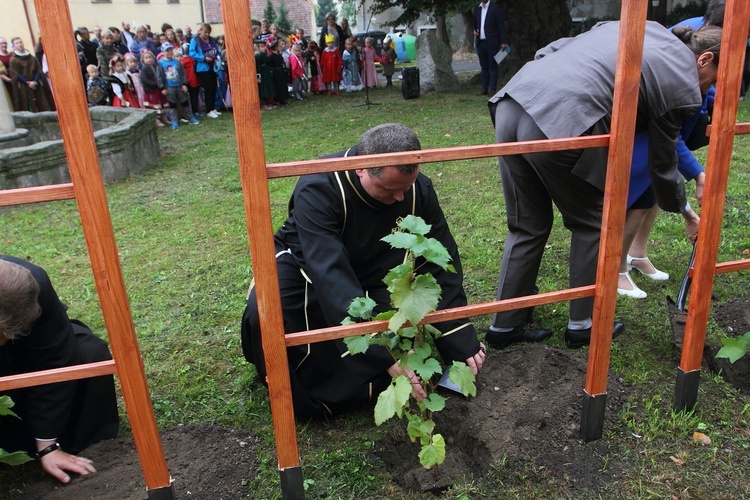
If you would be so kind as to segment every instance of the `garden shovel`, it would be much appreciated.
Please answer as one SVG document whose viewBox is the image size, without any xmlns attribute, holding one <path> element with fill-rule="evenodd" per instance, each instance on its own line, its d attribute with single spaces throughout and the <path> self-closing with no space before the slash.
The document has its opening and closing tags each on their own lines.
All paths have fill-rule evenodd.
<svg viewBox="0 0 750 500">
<path fill-rule="evenodd" d="M 666 298 L 667 309 L 672 328 L 673 336 L 673 342 L 678 351 L 682 350 L 683 341 L 684 337 L 687 315 L 686 305 L 687 297 L 692 280 L 692 274 L 696 251 L 696 244 L 694 243 L 687 271 L 682 281 L 678 294 L 676 303 L 668 295 Z"/>
</svg>

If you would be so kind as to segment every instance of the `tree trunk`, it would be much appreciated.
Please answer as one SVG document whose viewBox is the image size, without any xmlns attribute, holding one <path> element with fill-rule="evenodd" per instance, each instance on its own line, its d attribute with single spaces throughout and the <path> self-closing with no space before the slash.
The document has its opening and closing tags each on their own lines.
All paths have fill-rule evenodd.
<svg viewBox="0 0 750 500">
<path fill-rule="evenodd" d="M 436 35 L 438 39 L 443 42 L 450 47 L 451 45 L 445 16 L 435 16 L 436 30 Z"/>
<path fill-rule="evenodd" d="M 464 21 L 464 38 L 462 48 L 467 52 L 475 52 L 475 39 L 473 29 L 473 11 L 469 10 L 470 11 L 465 11 L 461 14 Z"/>
<path fill-rule="evenodd" d="M 501 81 L 506 81 L 525 63 L 532 60 L 536 51 L 553 41 L 569 35 L 572 27 L 572 22 L 566 0 L 497 0 L 503 11 L 509 43 L 512 50 L 510 55 L 500 65 L 500 75 Z"/>
</svg>

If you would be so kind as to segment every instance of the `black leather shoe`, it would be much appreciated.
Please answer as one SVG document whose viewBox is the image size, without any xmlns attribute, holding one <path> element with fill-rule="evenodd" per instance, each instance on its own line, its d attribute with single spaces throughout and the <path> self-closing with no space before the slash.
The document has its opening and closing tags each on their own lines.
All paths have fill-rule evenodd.
<svg viewBox="0 0 750 500">
<path fill-rule="evenodd" d="M 489 330 L 485 337 L 485 342 L 495 349 L 502 349 L 513 343 L 520 342 L 540 342 L 545 340 L 551 336 L 553 331 L 545 329 L 533 329 L 522 326 L 518 326 L 509 332 L 498 332 Z"/>
<path fill-rule="evenodd" d="M 568 348 L 577 349 L 590 344 L 591 328 L 581 330 L 574 330 L 566 329 L 565 334 L 565 342 Z M 612 337 L 613 339 L 624 333 L 625 329 L 623 323 L 615 322 L 612 331 Z"/>
</svg>

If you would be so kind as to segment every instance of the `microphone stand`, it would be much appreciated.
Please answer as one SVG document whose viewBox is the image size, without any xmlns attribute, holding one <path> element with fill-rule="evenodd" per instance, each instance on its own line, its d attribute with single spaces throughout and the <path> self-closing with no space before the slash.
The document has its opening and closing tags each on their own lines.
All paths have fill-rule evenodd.
<svg viewBox="0 0 750 500">
<path fill-rule="evenodd" d="M 369 88 L 365 83 L 365 98 L 364 102 L 357 104 L 352 105 L 352 107 L 366 107 L 368 110 L 370 106 L 382 105 L 379 103 L 371 102 L 369 98 Z M 370 27 L 373 16 L 373 13 L 371 9 L 369 20 L 368 20 L 365 32 L 365 40 L 368 36 Z M 364 80 L 366 80 L 367 72 L 367 66 L 366 61 L 363 65 L 363 72 Z M 365 1 L 363 0 L 359 6 L 364 10 Z M 364 61 L 364 48 L 363 50 L 362 57 Z M 377 81 L 377 72 L 376 74 L 376 83 Z M 373 46 L 373 51 L 375 50 Z"/>
</svg>

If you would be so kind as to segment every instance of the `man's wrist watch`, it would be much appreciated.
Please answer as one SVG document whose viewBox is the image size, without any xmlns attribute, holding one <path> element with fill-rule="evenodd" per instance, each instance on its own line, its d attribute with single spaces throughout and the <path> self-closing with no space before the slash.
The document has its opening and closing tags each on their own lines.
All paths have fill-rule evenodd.
<svg viewBox="0 0 750 500">
<path fill-rule="evenodd" d="M 48 454 L 58 450 L 60 449 L 60 444 L 56 442 L 36 452 L 36 459 L 40 459 Z"/>
</svg>

